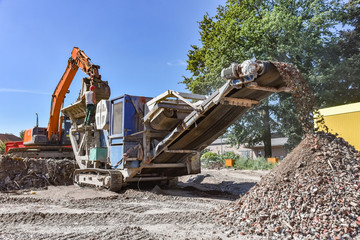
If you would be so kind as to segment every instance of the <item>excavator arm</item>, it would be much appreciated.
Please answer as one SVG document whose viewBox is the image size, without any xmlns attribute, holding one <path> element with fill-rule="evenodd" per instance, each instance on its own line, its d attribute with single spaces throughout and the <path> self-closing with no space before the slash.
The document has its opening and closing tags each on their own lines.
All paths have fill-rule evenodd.
<svg viewBox="0 0 360 240">
<path fill-rule="evenodd" d="M 83 51 L 76 47 L 74 47 L 72 51 L 71 56 L 68 61 L 68 63 L 65 71 L 53 93 L 52 97 L 50 115 L 47 131 L 48 133 L 48 138 L 50 142 L 58 142 L 61 134 L 61 124 L 62 120 L 59 116 L 64 100 L 66 94 L 79 68 L 85 73 L 89 76 L 89 79 L 92 84 L 97 83 L 102 83 L 99 73 L 100 66 L 93 64 L 88 56 Z M 60 118 L 60 123 L 58 122 Z"/>
<path fill-rule="evenodd" d="M 73 157 L 72 149 L 69 143 L 68 135 L 62 133 L 63 121 L 65 121 L 64 127 L 65 133 L 70 129 L 69 122 L 63 119 L 63 116 L 60 117 L 60 113 L 64 102 L 65 96 L 79 68 L 89 76 L 82 79 L 81 88 L 79 99 L 83 93 L 89 89 L 90 85 L 95 85 L 96 100 L 107 99 L 110 97 L 110 89 L 107 82 L 101 80 L 101 75 L 99 75 L 100 66 L 93 64 L 88 56 L 83 51 L 76 47 L 74 47 L 71 52 L 71 56 L 68 61 L 65 71 L 57 85 L 52 95 L 50 114 L 49 120 L 47 128 L 43 127 L 36 126 L 25 131 L 24 136 L 24 140 L 22 144 L 16 144 L 8 145 L 8 153 L 13 153 L 19 156 L 26 157 L 54 157 L 58 158 L 69 157 Z M 86 104 L 80 101 L 79 101 L 80 106 Z"/>
</svg>

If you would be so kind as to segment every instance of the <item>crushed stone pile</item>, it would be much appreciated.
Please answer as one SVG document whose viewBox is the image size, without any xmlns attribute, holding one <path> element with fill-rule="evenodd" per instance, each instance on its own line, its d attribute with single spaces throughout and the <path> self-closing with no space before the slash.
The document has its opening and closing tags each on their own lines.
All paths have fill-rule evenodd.
<svg viewBox="0 0 360 240">
<path fill-rule="evenodd" d="M 22 189 L 39 188 L 45 188 L 50 185 L 69 185 L 73 184 L 73 173 L 76 167 L 76 163 L 75 160 L 63 159 L 43 159 L 21 158 L 10 156 L 0 155 L 0 191 L 18 190 Z"/>
<path fill-rule="evenodd" d="M 256 234 L 264 236 L 268 239 L 351 239 L 360 233 L 360 155 L 355 149 L 342 139 L 328 133 L 321 132 L 308 135 L 283 161 L 237 202 L 225 209 L 214 212 L 218 221 L 233 230 L 233 234 L 245 235 L 250 234 Z"/>
</svg>

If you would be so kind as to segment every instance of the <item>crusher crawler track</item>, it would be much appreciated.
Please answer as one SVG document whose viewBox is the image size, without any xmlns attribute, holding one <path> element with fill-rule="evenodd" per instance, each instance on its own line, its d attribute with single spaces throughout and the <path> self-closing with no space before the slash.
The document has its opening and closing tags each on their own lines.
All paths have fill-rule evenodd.
<svg viewBox="0 0 360 240">
<path fill-rule="evenodd" d="M 74 183 L 78 185 L 79 186 L 88 186 L 93 187 L 95 186 L 99 188 L 104 188 L 114 192 L 116 192 L 120 191 L 123 184 L 122 182 L 123 180 L 121 172 L 120 172 L 116 170 L 96 169 L 92 168 L 93 169 L 79 169 L 75 170 L 74 175 Z"/>
</svg>

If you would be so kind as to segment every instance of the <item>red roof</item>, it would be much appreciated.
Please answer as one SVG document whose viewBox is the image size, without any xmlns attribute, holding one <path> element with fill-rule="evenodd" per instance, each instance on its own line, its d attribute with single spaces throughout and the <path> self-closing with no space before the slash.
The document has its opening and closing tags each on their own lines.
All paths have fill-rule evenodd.
<svg viewBox="0 0 360 240">
<path fill-rule="evenodd" d="M 0 142 L 3 142 L 4 143 L 8 141 L 22 141 L 22 139 L 12 134 L 0 134 Z"/>
</svg>

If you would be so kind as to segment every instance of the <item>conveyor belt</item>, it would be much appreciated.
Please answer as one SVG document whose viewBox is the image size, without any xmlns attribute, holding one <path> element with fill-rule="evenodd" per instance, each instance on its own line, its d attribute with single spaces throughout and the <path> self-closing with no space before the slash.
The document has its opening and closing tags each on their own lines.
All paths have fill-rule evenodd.
<svg viewBox="0 0 360 240">
<path fill-rule="evenodd" d="M 226 131 L 228 127 L 232 124 L 251 108 L 251 106 L 237 106 L 220 103 L 226 99 L 247 99 L 260 101 L 270 96 L 273 92 L 269 89 L 261 88 L 262 87 L 269 87 L 273 89 L 271 90 L 285 88 L 286 84 L 275 67 L 272 63 L 266 62 L 267 69 L 263 75 L 257 77 L 253 82 L 248 84 L 262 86 L 254 89 L 245 86 L 247 84 L 237 85 L 234 81 L 230 80 L 220 89 L 213 94 L 206 100 L 202 103 L 203 111 L 194 111 L 180 124 L 178 128 L 169 135 L 167 140 L 162 142 L 158 147 L 157 153 L 151 162 L 158 163 L 166 163 L 184 162 L 186 157 L 190 151 L 181 153 L 181 151 L 174 153 L 175 150 L 191 150 L 200 151 L 209 145 Z"/>
</svg>

